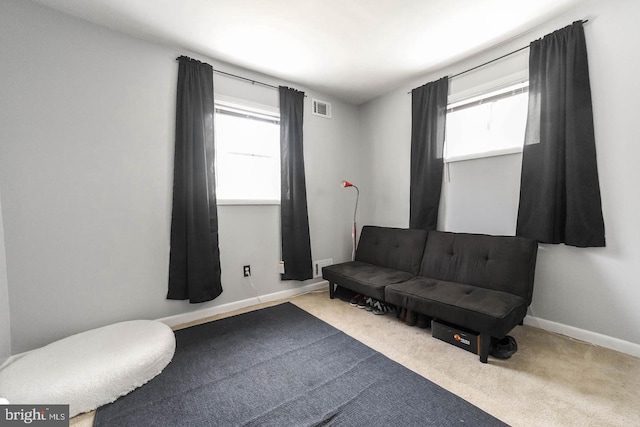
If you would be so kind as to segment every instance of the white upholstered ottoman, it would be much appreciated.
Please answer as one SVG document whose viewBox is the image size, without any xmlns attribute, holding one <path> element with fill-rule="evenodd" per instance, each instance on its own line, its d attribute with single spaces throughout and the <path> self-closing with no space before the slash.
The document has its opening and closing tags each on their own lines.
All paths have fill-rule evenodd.
<svg viewBox="0 0 640 427">
<path fill-rule="evenodd" d="M 70 404 L 70 417 L 109 403 L 139 387 L 160 373 L 172 359 L 175 351 L 175 337 L 173 331 L 165 324 L 157 321 L 138 320 L 118 323 L 84 332 L 65 338 L 33 351 L 11 362 L 0 370 L 0 398 L 4 398 L 13 404 Z"/>
</svg>

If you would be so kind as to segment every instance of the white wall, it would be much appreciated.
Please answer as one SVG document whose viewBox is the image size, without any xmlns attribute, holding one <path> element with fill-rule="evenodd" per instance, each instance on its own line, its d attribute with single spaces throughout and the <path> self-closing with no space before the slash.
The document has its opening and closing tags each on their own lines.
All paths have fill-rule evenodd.
<svg viewBox="0 0 640 427">
<path fill-rule="evenodd" d="M 514 235 L 516 230 L 517 211 L 518 207 L 521 169 L 521 154 L 505 155 L 450 163 L 446 165 L 440 214 L 441 228 L 448 231 L 492 234 L 499 235 Z"/>
<path fill-rule="evenodd" d="M 11 354 L 11 335 L 8 290 L 8 286 L 6 270 L 6 257 L 4 239 L 4 230 L 2 216 L 2 211 L 1 196 L 0 199 L 0 366 Z"/>
<path fill-rule="evenodd" d="M 0 2 L 0 55 L 0 94 L 0 178 L 13 354 L 25 351 L 77 332 L 118 321 L 137 318 L 159 318 L 255 297 L 254 289 L 241 275 L 241 265 L 251 264 L 254 284 L 260 295 L 299 287 L 301 282 L 281 282 L 275 268 L 280 256 L 278 206 L 219 206 L 220 244 L 224 292 L 216 301 L 200 304 L 166 300 L 168 267 L 177 66 L 176 57 L 189 52 L 124 36 L 28 2 L 13 0 Z M 341 179 L 360 176 L 357 109 L 325 96 L 307 91 L 305 122 L 305 160 L 313 259 L 332 258 L 337 262 L 350 258 L 350 196 L 338 186 Z M 215 92 L 266 104 L 277 102 L 277 91 L 216 75 Z M 318 118 L 309 113 L 311 95 L 333 103 L 333 120 Z M 284 83 L 191 54 L 221 69 L 278 85 Z"/>
<path fill-rule="evenodd" d="M 526 45 L 531 41 L 580 19 L 590 19 L 585 28 L 589 58 L 600 181 L 607 240 L 607 248 L 578 249 L 561 245 L 540 245 L 533 300 L 529 314 L 547 326 L 558 324 L 588 332 L 588 336 L 596 336 L 613 342 L 614 346 L 636 352 L 640 343 L 640 311 L 636 308 L 640 297 L 638 282 L 640 251 L 640 200 L 637 196 L 640 171 L 634 160 L 640 156 L 640 147 L 637 143 L 640 127 L 637 116 L 640 111 L 640 84 L 637 77 L 640 73 L 640 65 L 636 53 L 640 47 L 640 29 L 635 21 L 640 14 L 640 3 L 632 0 L 587 2 L 530 33 L 499 47 L 426 76 L 365 105 L 361 108 L 361 124 L 365 138 L 372 146 L 369 161 L 373 171 L 371 192 L 380 200 L 372 205 L 367 219 L 376 224 L 408 226 L 410 129 L 411 113 L 409 90 L 445 75 L 452 75 Z M 475 160 L 451 165 L 451 182 L 445 185 L 445 201 L 442 216 L 439 220 L 441 229 L 507 234 L 514 233 L 517 204 L 512 201 L 519 190 L 518 154 L 487 160 Z M 487 178 L 485 174 L 500 174 L 508 187 L 490 196 L 508 205 L 508 209 L 500 210 L 493 206 L 490 215 L 485 216 L 484 209 L 460 211 L 460 203 L 479 202 L 477 188 Z"/>
<path fill-rule="evenodd" d="M 411 121 L 410 98 L 405 92 L 398 90 L 360 107 L 360 122 L 362 138 L 368 149 L 362 153 L 367 165 L 368 192 L 373 196 L 364 203 L 364 223 L 393 227 L 408 227 L 409 219 L 410 143 L 410 129 Z"/>
</svg>

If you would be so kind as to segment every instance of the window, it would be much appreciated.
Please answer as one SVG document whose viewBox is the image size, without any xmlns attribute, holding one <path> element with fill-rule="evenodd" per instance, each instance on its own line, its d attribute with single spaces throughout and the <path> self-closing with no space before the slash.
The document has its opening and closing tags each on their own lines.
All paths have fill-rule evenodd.
<svg viewBox="0 0 640 427">
<path fill-rule="evenodd" d="M 279 116 L 272 112 L 240 107 L 228 104 L 216 103 L 215 114 L 216 176 L 216 186 L 217 198 L 220 204 L 278 204 L 280 199 L 280 177 Z"/>
<path fill-rule="evenodd" d="M 521 151 L 523 145 L 526 123 L 528 99 L 528 81 L 469 99 L 453 103 L 448 106 L 446 122 L 445 161 L 452 161 L 506 154 Z"/>
</svg>

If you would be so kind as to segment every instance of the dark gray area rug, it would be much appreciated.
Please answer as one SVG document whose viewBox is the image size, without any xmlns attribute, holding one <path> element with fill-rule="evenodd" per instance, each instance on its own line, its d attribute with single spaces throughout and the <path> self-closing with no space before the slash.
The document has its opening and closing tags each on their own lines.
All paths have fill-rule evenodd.
<svg viewBox="0 0 640 427">
<path fill-rule="evenodd" d="M 174 358 L 161 374 L 142 387 L 97 410 L 94 426 L 425 426 L 505 426 L 502 422 L 473 405 L 404 367 L 290 303 L 279 305 L 176 331 L 177 348 Z"/>
</svg>

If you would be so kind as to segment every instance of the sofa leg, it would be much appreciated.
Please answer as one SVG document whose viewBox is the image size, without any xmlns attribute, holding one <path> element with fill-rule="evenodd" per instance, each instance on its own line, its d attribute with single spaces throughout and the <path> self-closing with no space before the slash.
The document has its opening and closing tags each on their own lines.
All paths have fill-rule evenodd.
<svg viewBox="0 0 640 427">
<path fill-rule="evenodd" d="M 488 359 L 489 352 L 491 345 L 491 336 L 487 334 L 481 334 L 479 338 L 480 338 L 479 353 L 480 351 L 480 361 L 483 363 L 487 363 Z"/>
<path fill-rule="evenodd" d="M 334 299 L 335 296 L 335 292 L 334 283 L 330 282 L 329 283 L 329 295 L 330 299 Z"/>
</svg>

